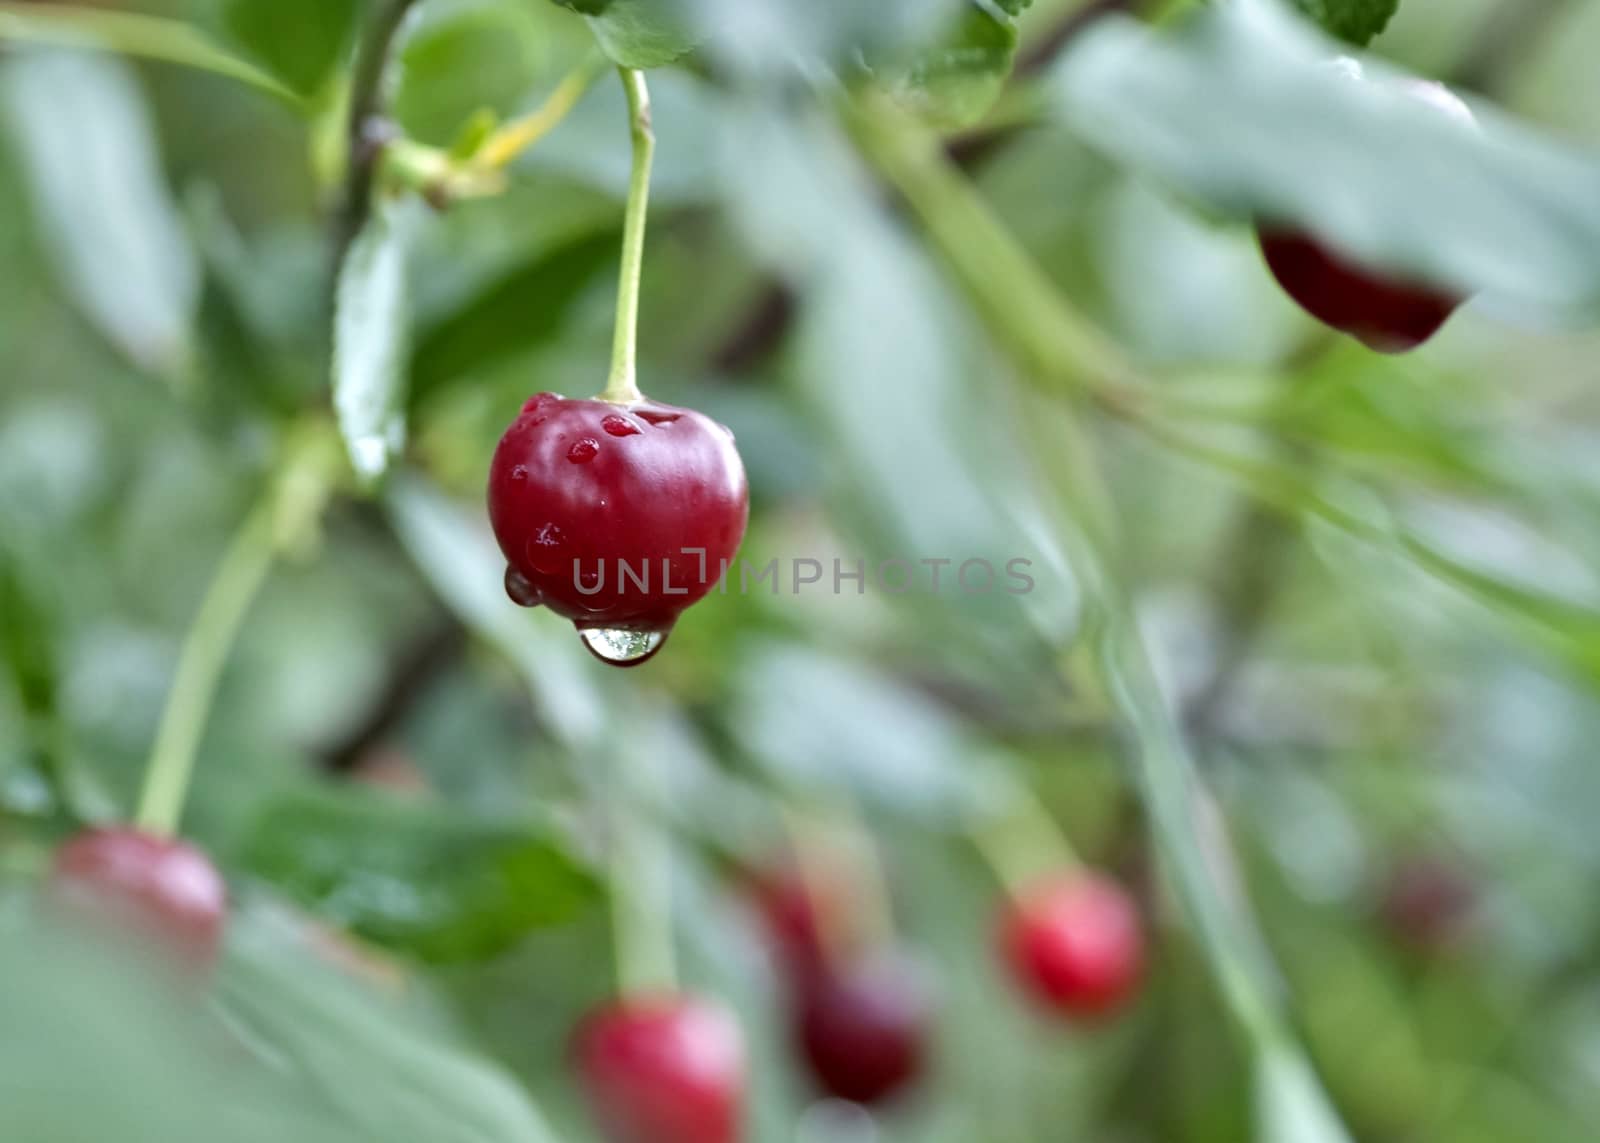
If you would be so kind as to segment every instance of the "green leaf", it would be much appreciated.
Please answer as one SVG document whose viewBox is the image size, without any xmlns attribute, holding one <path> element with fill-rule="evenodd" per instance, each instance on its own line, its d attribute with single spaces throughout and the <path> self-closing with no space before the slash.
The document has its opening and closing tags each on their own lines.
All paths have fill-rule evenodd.
<svg viewBox="0 0 1600 1143">
<path fill-rule="evenodd" d="M 1364 45 L 1384 30 L 1399 8 L 1399 0 L 1294 0 L 1295 4 L 1330 33 L 1356 45 Z"/>
<path fill-rule="evenodd" d="M 330 967 L 328 959 L 317 952 L 317 939 L 286 912 L 258 905 L 242 912 L 230 922 L 230 948 L 218 988 L 222 1008 L 249 1032 L 249 1040 L 305 1086 L 300 1102 L 341 1125 L 343 1139 L 384 1140 L 388 1143 L 555 1143 L 550 1128 L 513 1078 L 466 1047 L 418 998 L 420 982 L 411 980 L 402 995 L 379 995 Z"/>
<path fill-rule="evenodd" d="M 638 69 L 656 68 L 672 63 L 694 48 L 698 39 L 671 0 L 553 0 L 558 4 L 585 16 L 603 50 L 617 65 Z"/>
<path fill-rule="evenodd" d="M 608 717 L 604 690 L 594 680 L 601 669 L 583 649 L 570 624 L 544 609 L 529 611 L 511 603 L 503 589 L 505 562 L 478 506 L 470 514 L 424 480 L 407 478 L 395 481 L 388 491 L 387 504 L 398 538 L 443 600 L 467 625 L 491 641 L 526 678 L 540 720 L 568 750 L 592 755 L 613 722 Z"/>
<path fill-rule="evenodd" d="M 1171 35 L 1153 34 L 1133 21 L 1107 18 L 1088 31 L 1060 65 L 1056 100 L 1063 118 L 1082 136 L 1124 163 L 1167 179 L 1207 203 L 1243 218 L 1265 217 L 1307 227 L 1353 259 L 1467 293 L 1485 291 L 1493 301 L 1519 312 L 1581 319 L 1600 311 L 1600 162 L 1490 111 L 1480 113 L 1481 130 L 1473 130 L 1412 95 L 1394 89 L 1380 70 L 1366 83 L 1327 65 L 1326 44 L 1276 5 L 1255 2 L 1212 6 Z"/>
<path fill-rule="evenodd" d="M 410 336 L 408 247 L 421 207 L 415 203 L 404 203 L 376 211 L 349 249 L 340 272 L 336 301 L 333 394 L 340 427 L 357 477 L 369 483 L 381 478 L 406 443 L 405 392 Z"/>
<path fill-rule="evenodd" d="M 192 329 L 200 296 L 200 269 L 164 179 L 157 142 L 137 81 L 126 64 L 108 57 L 60 53 L 28 53 L 9 60 L 0 77 L 0 112 L 9 121 L 45 238 L 62 283 L 98 330 L 139 366 L 180 382 L 190 370 Z"/>
<path fill-rule="evenodd" d="M 418 400 L 560 332 L 576 304 L 602 269 L 610 268 L 616 260 L 617 231 L 608 225 L 599 233 L 585 234 L 550 250 L 480 290 L 449 317 L 429 329 L 419 342 L 412 364 L 413 392 Z"/>
<path fill-rule="evenodd" d="M 967 126 L 979 120 L 995 102 L 1011 73 L 1019 38 L 1012 13 L 985 0 L 972 0 L 953 30 L 934 46 L 918 54 L 891 90 L 906 107 L 936 126 L 948 128 Z M 1020 11 L 1029 0 L 1010 0 L 1010 7 Z"/>
<path fill-rule="evenodd" d="M 249 54 L 260 65 L 302 96 L 318 93 L 351 47 L 355 22 L 360 6 L 357 0 L 212 0 L 210 17 L 228 39 Z"/>
<path fill-rule="evenodd" d="M 445 807 L 408 804 L 358 795 L 315 792 L 281 797 L 263 806 L 242 849 L 240 864 L 329 919 L 379 944 L 440 963 L 483 959 L 510 948 L 532 930 L 566 921 L 597 897 L 597 885 L 559 848 L 546 827 L 523 821 L 486 821 Z"/>
<path fill-rule="evenodd" d="M 439 6 L 424 5 L 405 38 L 400 57 L 399 78 L 393 103 L 394 114 L 410 136 L 440 145 L 451 143 L 472 115 L 487 108 L 503 115 L 510 113 L 536 83 L 541 59 L 536 26 L 525 11 L 490 0 L 470 0 Z"/>
<path fill-rule="evenodd" d="M 881 810 L 925 821 L 958 821 L 988 800 L 996 779 L 977 762 L 975 745 L 961 727 L 924 696 L 867 668 L 794 645 L 772 644 L 758 647 L 741 663 L 734 732 L 744 751 L 770 773 L 780 787 L 830 795 L 845 790 Z"/>
<path fill-rule="evenodd" d="M 76 7 L 48 7 L 33 3 L 0 3 L 0 40 L 44 44 L 110 52 L 196 68 L 246 83 L 298 105 L 299 97 L 270 74 L 224 50 L 196 28 L 180 21 L 133 13 Z"/>
</svg>

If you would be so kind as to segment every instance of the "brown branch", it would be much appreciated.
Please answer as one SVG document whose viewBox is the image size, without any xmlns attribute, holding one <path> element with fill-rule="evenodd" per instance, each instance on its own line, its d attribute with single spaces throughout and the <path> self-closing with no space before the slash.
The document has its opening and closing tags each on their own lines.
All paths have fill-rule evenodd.
<svg viewBox="0 0 1600 1143">
<path fill-rule="evenodd" d="M 357 768 L 362 759 L 394 733 L 418 701 L 442 674 L 459 660 L 467 644 L 465 632 L 458 622 L 447 618 L 425 633 L 400 655 L 384 688 L 363 718 L 321 755 L 322 768 L 329 773 L 348 774 Z"/>
</svg>

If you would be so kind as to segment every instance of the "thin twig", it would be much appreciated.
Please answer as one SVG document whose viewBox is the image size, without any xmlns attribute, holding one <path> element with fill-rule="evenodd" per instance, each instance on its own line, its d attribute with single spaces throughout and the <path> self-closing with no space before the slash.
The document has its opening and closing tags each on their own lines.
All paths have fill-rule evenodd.
<svg viewBox="0 0 1600 1143">
<path fill-rule="evenodd" d="M 364 758 L 398 728 L 439 677 L 459 660 L 466 646 L 465 630 L 455 618 L 444 618 L 428 630 L 400 655 L 386 684 L 365 715 L 322 755 L 322 768 L 332 774 L 347 774 L 355 770 Z"/>
</svg>

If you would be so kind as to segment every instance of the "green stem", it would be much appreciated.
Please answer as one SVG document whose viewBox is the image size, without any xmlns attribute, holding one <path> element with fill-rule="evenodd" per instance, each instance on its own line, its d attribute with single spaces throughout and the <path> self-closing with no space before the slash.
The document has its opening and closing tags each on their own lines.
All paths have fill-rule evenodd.
<svg viewBox="0 0 1600 1143">
<path fill-rule="evenodd" d="M 621 268 L 611 371 L 601 399 L 620 404 L 631 404 L 643 399 L 637 381 L 637 335 L 640 287 L 655 140 L 651 117 L 651 106 L 645 79 L 640 71 L 625 68 L 619 70 L 627 96 L 633 152 L 633 164 L 625 215 Z"/>
<path fill-rule="evenodd" d="M 225 51 L 192 26 L 176 20 L 95 8 L 12 3 L 0 3 L 0 39 L 105 51 L 191 67 L 244 82 L 295 105 L 304 105 L 302 98 L 267 73 L 244 60 Z"/>
<path fill-rule="evenodd" d="M 271 500 L 251 512 L 226 552 L 182 648 L 178 668 L 149 761 L 136 816 L 140 829 L 169 836 L 177 830 L 205 723 L 214 698 L 221 672 L 244 617 L 271 567 L 274 545 L 274 513 Z"/>
<path fill-rule="evenodd" d="M 1025 891 L 1029 885 L 1042 876 L 1079 867 L 1082 863 L 1059 825 L 1030 788 L 1018 782 L 1007 812 L 983 819 L 972 826 L 969 834 L 975 846 L 1008 891 L 1015 894 Z"/>
<path fill-rule="evenodd" d="M 613 815 L 611 896 L 618 988 L 624 998 L 672 991 L 677 986 L 676 953 L 671 911 L 671 865 L 659 832 L 638 804 L 619 797 Z"/>
</svg>

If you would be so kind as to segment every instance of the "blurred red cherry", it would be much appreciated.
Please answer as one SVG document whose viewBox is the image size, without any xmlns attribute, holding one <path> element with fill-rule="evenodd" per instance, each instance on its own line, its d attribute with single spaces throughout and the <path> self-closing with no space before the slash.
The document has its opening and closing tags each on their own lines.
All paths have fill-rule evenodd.
<svg viewBox="0 0 1600 1143">
<path fill-rule="evenodd" d="M 1283 289 L 1308 313 L 1326 325 L 1350 335 L 1378 352 L 1399 353 L 1414 349 L 1435 335 L 1464 300 L 1427 284 L 1404 280 L 1360 264 L 1305 230 L 1267 224 L 1259 227 L 1259 242 L 1268 267 Z M 1450 117 L 1469 123 L 1475 122 L 1469 107 L 1442 84 L 1410 79 L 1398 85 L 1399 89 Z M 1358 66 L 1345 68 L 1357 82 L 1364 82 Z"/>
<path fill-rule="evenodd" d="M 174 954 L 188 967 L 203 971 L 217 960 L 226 916 L 226 885 L 220 873 L 204 853 L 181 840 L 159 837 L 126 826 L 89 829 L 69 839 L 56 851 L 48 887 L 50 901 L 65 917 L 131 934 L 157 950 Z"/>
<path fill-rule="evenodd" d="M 824 970 L 829 956 L 847 950 L 853 939 L 854 896 L 843 872 L 824 862 L 813 862 L 809 869 L 803 869 L 797 860 L 780 861 L 746 874 L 747 892 L 759 915 L 774 956 L 789 983 L 797 986 Z"/>
<path fill-rule="evenodd" d="M 579 1027 L 574 1042 L 575 1061 L 593 1111 L 609 1143 L 732 1143 L 739 1139 L 746 1071 L 741 1031 L 732 1017 L 719 1007 L 689 997 L 663 996 L 624 1000 L 590 1015 Z"/>
<path fill-rule="evenodd" d="M 1454 950 L 1463 942 L 1477 904 L 1478 892 L 1474 880 L 1459 864 L 1437 855 L 1413 854 L 1400 860 L 1390 871 L 1382 892 L 1379 911 L 1383 925 L 1396 942 L 1413 952 L 1424 955 L 1440 955 Z"/>
<path fill-rule="evenodd" d="M 1000 927 L 1000 945 L 1012 976 L 1026 994 L 1057 1014 L 1077 1018 L 1101 1018 L 1121 1008 L 1135 992 L 1143 972 L 1144 942 L 1137 908 L 1123 887 L 1106 878 L 1075 870 L 1042 883 L 1022 895 L 1003 916 Z"/>
<path fill-rule="evenodd" d="M 794 1016 L 797 1045 L 814 1083 L 827 1095 L 865 1105 L 879 1104 L 904 1091 L 921 1077 L 929 1055 L 932 1023 L 929 991 L 919 966 L 901 956 L 881 956 L 845 966 L 833 966 L 804 984 Z"/>
</svg>

